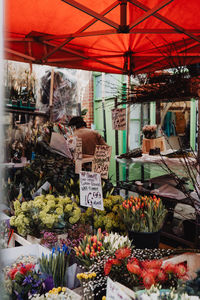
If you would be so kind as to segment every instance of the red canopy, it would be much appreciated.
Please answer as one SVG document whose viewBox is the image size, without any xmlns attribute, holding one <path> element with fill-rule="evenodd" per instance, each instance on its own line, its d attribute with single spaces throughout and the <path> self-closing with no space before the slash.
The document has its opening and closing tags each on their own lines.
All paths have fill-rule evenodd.
<svg viewBox="0 0 200 300">
<path fill-rule="evenodd" d="M 5 0 L 5 58 L 13 60 L 89 70 L 129 74 L 136 72 L 145 72 L 181 65 L 192 64 L 200 61 L 200 17 L 199 0 L 98 0 Z"/>
</svg>

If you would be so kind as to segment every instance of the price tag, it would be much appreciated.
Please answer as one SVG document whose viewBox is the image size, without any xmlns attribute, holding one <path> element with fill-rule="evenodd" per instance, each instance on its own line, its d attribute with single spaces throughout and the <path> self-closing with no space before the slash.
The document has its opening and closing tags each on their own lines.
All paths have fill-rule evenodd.
<svg viewBox="0 0 200 300">
<path fill-rule="evenodd" d="M 126 130 L 126 109 L 124 108 L 116 108 L 118 109 L 113 109 L 112 112 L 112 128 L 115 130 Z"/>
<path fill-rule="evenodd" d="M 103 210 L 104 210 L 103 203 L 103 199 L 101 182 L 101 178 L 100 174 L 95 173 L 91 172 L 86 172 L 82 171 L 81 173 L 80 171 L 80 205 L 88 207 L 92 207 L 96 209 Z"/>
<path fill-rule="evenodd" d="M 101 178 L 107 179 L 108 178 L 108 174 L 110 162 L 112 147 L 111 147 L 104 145 L 96 145 L 95 151 L 94 158 L 92 165 L 92 172 L 98 173 L 101 174 Z"/>
<path fill-rule="evenodd" d="M 121 290 L 119 286 L 108 277 L 107 282 L 106 299 L 107 300 L 131 300 L 131 299 L 122 289 Z"/>
</svg>

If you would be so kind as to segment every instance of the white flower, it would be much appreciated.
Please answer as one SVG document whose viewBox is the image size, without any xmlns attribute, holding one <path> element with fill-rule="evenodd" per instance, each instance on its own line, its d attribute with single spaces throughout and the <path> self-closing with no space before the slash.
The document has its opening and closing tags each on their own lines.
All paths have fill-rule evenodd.
<svg viewBox="0 0 200 300">
<path fill-rule="evenodd" d="M 104 238 L 104 242 L 109 245 L 108 246 L 109 250 L 115 251 L 116 250 L 123 247 L 131 247 L 131 242 L 127 236 L 123 236 L 119 234 L 115 233 L 110 233 L 109 235 Z"/>
</svg>

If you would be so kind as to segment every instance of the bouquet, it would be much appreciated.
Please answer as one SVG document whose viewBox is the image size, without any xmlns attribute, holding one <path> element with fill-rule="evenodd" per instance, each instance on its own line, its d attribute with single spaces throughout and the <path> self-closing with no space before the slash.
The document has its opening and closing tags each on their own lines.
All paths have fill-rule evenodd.
<svg viewBox="0 0 200 300">
<path fill-rule="evenodd" d="M 156 138 L 156 135 L 157 125 L 145 125 L 142 130 L 143 134 L 144 134 L 145 138 L 150 139 Z"/>
<path fill-rule="evenodd" d="M 130 199 L 124 200 L 120 208 L 121 218 L 129 231 L 142 232 L 156 232 L 160 230 L 164 221 L 167 211 L 164 206 L 160 198 L 158 198 L 154 195 L 153 197 L 146 196 L 142 196 L 136 197 L 131 196 Z"/>
<path fill-rule="evenodd" d="M 16 265 L 9 268 L 7 266 L 6 271 L 4 271 L 5 275 L 5 279 L 4 283 L 6 291 L 10 296 L 11 294 L 12 299 L 20 300 L 21 299 L 28 299 L 29 296 L 39 293 L 42 293 L 46 292 L 53 287 L 53 283 L 52 278 L 46 277 L 45 280 L 41 273 L 40 273 L 35 270 L 35 265 L 31 263 L 23 264 L 22 262 L 17 264 Z"/>
<path fill-rule="evenodd" d="M 123 232 L 125 231 L 125 227 L 123 222 L 120 222 L 119 209 L 120 206 L 124 199 L 122 196 L 116 195 L 108 195 L 103 199 L 104 205 L 104 210 L 96 210 L 98 209 L 87 208 L 86 212 L 81 214 L 83 215 L 81 217 L 81 221 L 84 225 L 89 223 L 94 226 L 95 229 L 102 228 L 100 229 L 105 230 L 108 232 L 115 231 L 119 232 Z"/>
<path fill-rule="evenodd" d="M 127 246 L 131 247 L 131 241 L 126 237 L 120 235 L 116 233 L 115 234 L 101 233 L 101 228 L 99 228 L 97 234 L 98 235 L 89 236 L 91 235 L 86 235 L 83 240 L 79 244 L 79 246 L 74 248 L 76 252 L 76 256 L 81 263 L 85 266 L 88 267 L 93 263 L 93 259 L 98 256 L 101 256 L 104 251 L 108 251 L 111 255 L 112 254 L 114 253 L 116 249 L 121 248 Z"/>
<path fill-rule="evenodd" d="M 61 197 L 63 196 L 56 197 L 50 194 L 35 197 L 34 200 L 26 202 L 20 203 L 17 199 L 14 203 L 14 207 L 15 215 L 11 217 L 10 221 L 10 225 L 16 227 L 18 231 L 22 236 L 26 236 L 27 234 L 31 234 L 35 235 L 42 230 L 49 229 L 65 229 L 78 222 L 81 216 L 81 211 L 77 204 L 68 197 Z"/>
<path fill-rule="evenodd" d="M 133 256 L 130 248 L 126 247 L 115 251 L 115 255 L 109 258 L 106 262 L 104 266 L 104 274 L 112 279 L 120 282 L 130 287 L 143 285 L 145 288 L 149 289 L 153 285 L 161 285 L 165 288 L 176 287 L 177 283 L 179 279 L 185 280 L 188 279 L 187 274 L 187 269 L 184 264 L 174 264 L 170 263 L 163 265 L 163 261 L 155 259 L 153 260 L 147 260 L 141 261 Z"/>
<path fill-rule="evenodd" d="M 65 280 L 65 275 L 69 264 L 70 252 L 69 248 L 64 245 L 62 248 L 56 248 L 58 249 L 53 248 L 52 253 L 45 257 L 43 253 L 42 258 L 39 259 L 40 268 L 43 273 L 47 275 L 49 275 L 53 277 L 54 285 L 55 287 L 64 286 Z"/>
</svg>

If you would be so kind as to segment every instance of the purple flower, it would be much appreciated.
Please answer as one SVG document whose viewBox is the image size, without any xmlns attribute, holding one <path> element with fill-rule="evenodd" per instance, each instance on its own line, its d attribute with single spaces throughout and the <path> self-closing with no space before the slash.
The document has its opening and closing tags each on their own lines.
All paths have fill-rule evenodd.
<svg viewBox="0 0 200 300">
<path fill-rule="evenodd" d="M 49 290 L 53 289 L 54 285 L 53 277 L 52 276 L 48 276 L 44 281 L 44 286 L 46 286 L 42 288 L 44 288 L 44 293 L 48 292 Z"/>
<path fill-rule="evenodd" d="M 31 275 L 28 275 L 28 277 L 27 275 L 23 281 L 22 285 L 31 284 L 33 281 L 33 279 Z"/>
</svg>

